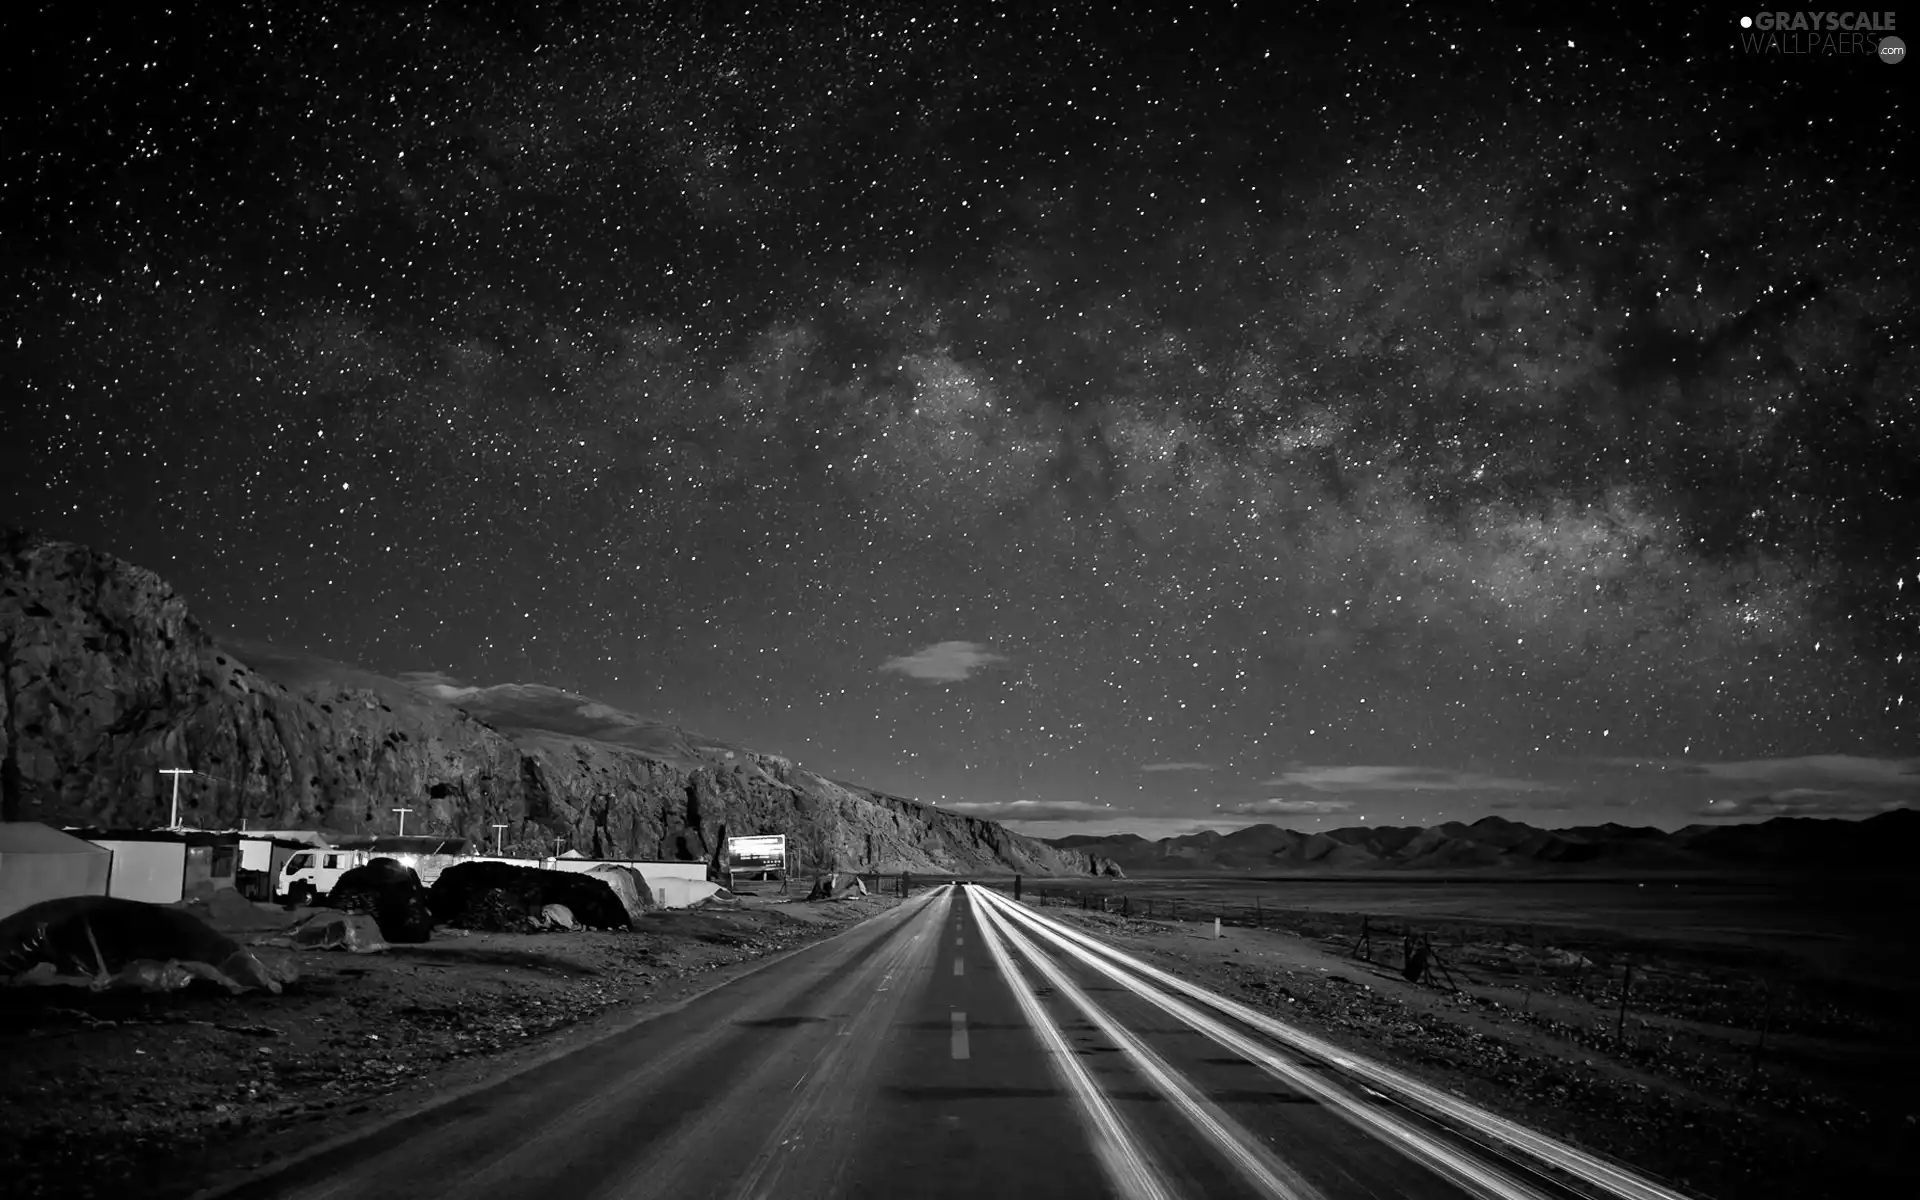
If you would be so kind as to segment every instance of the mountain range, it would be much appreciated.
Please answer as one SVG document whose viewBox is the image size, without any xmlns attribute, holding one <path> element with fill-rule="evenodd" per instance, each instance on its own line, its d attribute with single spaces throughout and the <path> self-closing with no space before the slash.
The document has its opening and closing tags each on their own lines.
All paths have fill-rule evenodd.
<svg viewBox="0 0 1920 1200">
<path fill-rule="evenodd" d="M 1672 831 L 1614 823 L 1547 830 L 1496 816 L 1429 827 L 1361 826 L 1308 834 L 1263 823 L 1227 833 L 1208 831 L 1151 841 L 1134 834 L 1048 838 L 1054 847 L 1097 855 L 1129 871 L 1230 871 L 1234 872 L 1364 870 L 1718 870 L 1817 871 L 1904 868 L 1920 835 L 1920 812 L 1902 809 L 1861 820 L 1779 817 L 1753 824 L 1693 825 Z"/>
<path fill-rule="evenodd" d="M 8 531 L 0 539 L 0 818 L 103 828 L 156 828 L 171 820 L 173 783 L 161 771 L 182 768 L 179 823 L 204 828 L 300 828 L 353 834 L 394 832 L 397 808 L 406 808 L 409 832 L 460 837 L 527 855 L 571 848 L 592 857 L 710 862 L 721 856 L 728 836 L 785 833 L 796 869 L 1088 875 L 1116 870 L 1099 857 L 1018 835 L 997 823 L 818 775 L 784 757 L 713 739 L 561 689 L 527 683 L 466 688 L 433 674 L 394 677 L 287 648 L 211 633 L 194 620 L 183 601 L 155 573 L 83 546 Z"/>
</svg>

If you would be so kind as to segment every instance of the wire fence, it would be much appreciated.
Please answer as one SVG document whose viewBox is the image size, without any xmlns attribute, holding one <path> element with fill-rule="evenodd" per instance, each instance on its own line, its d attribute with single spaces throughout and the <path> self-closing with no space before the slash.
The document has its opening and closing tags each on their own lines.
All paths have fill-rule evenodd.
<svg viewBox="0 0 1920 1200">
<path fill-rule="evenodd" d="M 1148 923 L 1276 931 L 1319 942 L 1326 950 L 1452 993 L 1471 992 L 1547 1022 L 1573 1004 L 1590 1033 L 1618 1041 L 1663 1022 L 1692 1022 L 1732 1031 L 1748 1042 L 1756 1065 L 1772 1039 L 1788 1036 L 1871 1038 L 1908 1019 L 1909 999 L 1904 993 L 1806 973 L 1791 962 L 1755 947 L 1686 945 L 1621 931 L 1460 917 L 1425 918 L 1279 904 L 1260 897 L 1185 895 L 1096 886 L 1008 885 L 993 884 L 1037 906 L 1074 908 Z"/>
</svg>

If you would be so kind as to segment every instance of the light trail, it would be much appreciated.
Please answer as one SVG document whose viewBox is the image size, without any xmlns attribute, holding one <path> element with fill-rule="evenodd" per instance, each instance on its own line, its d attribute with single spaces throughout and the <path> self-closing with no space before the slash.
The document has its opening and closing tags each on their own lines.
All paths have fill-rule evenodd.
<svg viewBox="0 0 1920 1200">
<path fill-rule="evenodd" d="M 996 933 L 1021 952 L 1061 995 L 1066 996 L 1100 1032 L 1122 1050 L 1135 1070 L 1148 1080 L 1187 1121 L 1206 1136 L 1259 1192 L 1276 1200 L 1321 1200 L 1321 1193 L 1162 1061 L 1143 1042 L 1112 1019 L 1030 941 L 985 905 L 979 909 L 984 924 L 993 923 Z"/>
<path fill-rule="evenodd" d="M 1080 1062 L 1058 1028 L 1052 1023 L 993 925 L 983 920 L 980 924 L 982 942 L 1011 989 L 1029 1025 L 1039 1039 L 1081 1113 L 1089 1120 L 1092 1148 L 1118 1194 L 1126 1200 L 1173 1200 L 1174 1194 L 1159 1171 L 1138 1148 L 1117 1111 Z"/>
<path fill-rule="evenodd" d="M 1452 1096 L 1404 1074 L 1350 1052 L 1249 1007 L 1191 983 L 993 893 L 984 892 L 993 905 L 1036 930 L 1072 954 L 1170 1012 L 1181 1010 L 1206 1023 L 1194 1026 L 1240 1053 L 1242 1044 L 1258 1055 L 1257 1061 L 1292 1078 L 1299 1069 L 1276 1057 L 1272 1052 L 1151 988 L 1145 981 L 1152 980 L 1200 1002 L 1293 1049 L 1331 1063 L 1393 1098 L 1462 1124 L 1503 1147 L 1526 1155 L 1623 1200 L 1688 1200 L 1692 1198 L 1576 1148 Z M 1340 1092 L 1341 1111 L 1367 1113 Z"/>
<path fill-rule="evenodd" d="M 1481 1200 L 1548 1200 L 1540 1192 L 1408 1125 L 1405 1121 L 1356 1102 L 1349 1093 L 1202 1012 L 1088 954 L 1059 936 L 1046 922 L 1024 913 L 1016 915 L 1070 956 L 1110 977 L 1137 995 L 1296 1088 L 1318 1099 L 1327 1109 L 1411 1157 Z"/>
</svg>

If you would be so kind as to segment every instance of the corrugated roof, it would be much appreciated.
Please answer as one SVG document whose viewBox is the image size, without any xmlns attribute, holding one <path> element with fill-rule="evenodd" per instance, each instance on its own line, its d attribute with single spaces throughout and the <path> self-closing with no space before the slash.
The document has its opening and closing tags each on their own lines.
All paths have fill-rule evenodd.
<svg viewBox="0 0 1920 1200">
<path fill-rule="evenodd" d="M 107 855 L 110 851 L 79 838 L 38 822 L 0 822 L 0 854 L 53 854 L 66 855 L 94 853 Z"/>
</svg>

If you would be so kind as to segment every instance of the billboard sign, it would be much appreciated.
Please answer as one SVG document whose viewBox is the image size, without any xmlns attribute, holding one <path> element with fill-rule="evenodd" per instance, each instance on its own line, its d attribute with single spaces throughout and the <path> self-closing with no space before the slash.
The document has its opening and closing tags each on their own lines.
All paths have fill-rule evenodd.
<svg viewBox="0 0 1920 1200">
<path fill-rule="evenodd" d="M 733 837 L 727 839 L 728 864 L 732 870 L 783 869 L 786 862 L 786 834 Z"/>
</svg>

